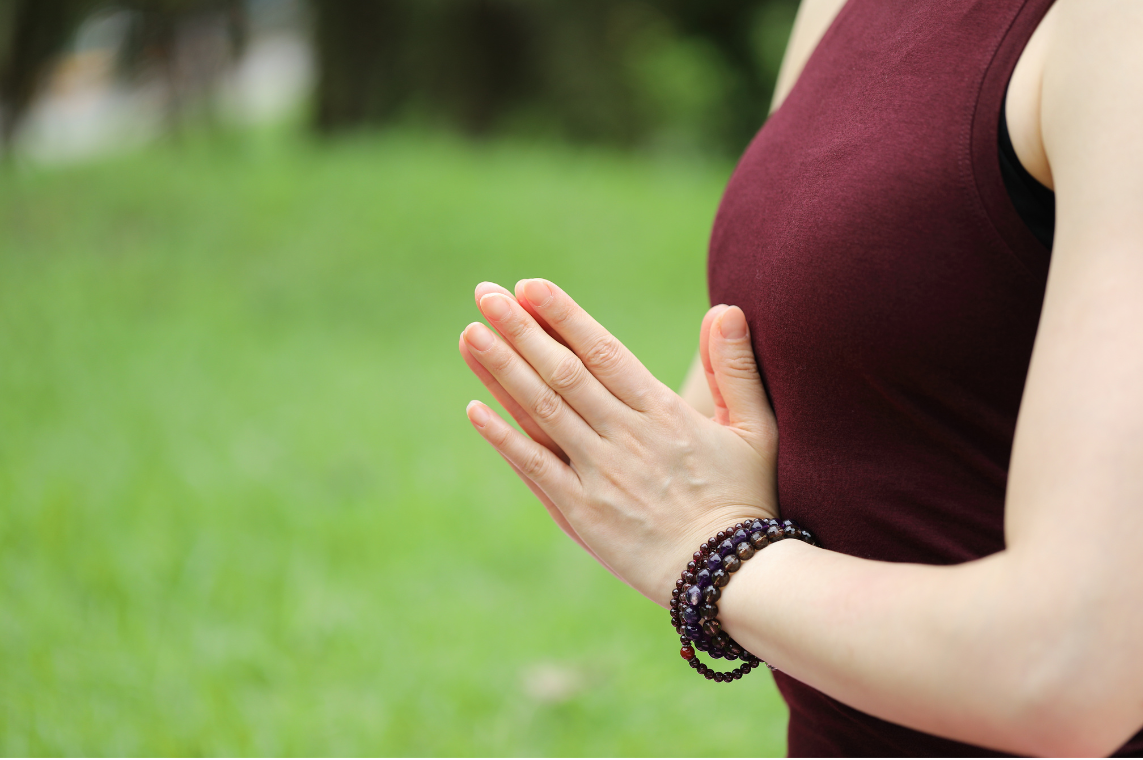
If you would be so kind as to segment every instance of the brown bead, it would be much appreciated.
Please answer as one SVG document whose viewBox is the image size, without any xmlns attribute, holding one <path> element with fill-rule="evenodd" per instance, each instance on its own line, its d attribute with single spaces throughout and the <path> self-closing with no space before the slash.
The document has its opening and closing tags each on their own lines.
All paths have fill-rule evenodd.
<svg viewBox="0 0 1143 760">
<path fill-rule="evenodd" d="M 773 543 L 781 540 L 785 537 L 782 527 L 773 524 L 767 531 L 767 537 L 770 543 Z"/>
<path fill-rule="evenodd" d="M 686 660 L 692 660 L 695 656 L 695 652 L 693 648 L 689 646 L 683 646 L 680 651 L 682 657 Z"/>
<path fill-rule="evenodd" d="M 763 532 L 757 531 L 751 534 L 750 539 L 751 543 L 756 550 L 764 548 L 768 544 L 768 540 Z"/>
<path fill-rule="evenodd" d="M 738 556 L 732 554 L 723 559 L 723 569 L 729 573 L 735 573 L 741 566 L 741 561 Z"/>
<path fill-rule="evenodd" d="M 750 543 L 742 542 L 736 548 L 736 553 L 739 559 L 743 560 L 747 560 L 753 557 L 755 553 L 755 549 Z"/>
<path fill-rule="evenodd" d="M 700 618 L 704 621 L 714 620 L 718 614 L 718 609 L 716 605 L 710 604 L 704 604 L 700 610 Z"/>
<path fill-rule="evenodd" d="M 721 630 L 720 624 L 717 619 L 711 619 L 703 623 L 702 630 L 710 637 L 716 637 Z"/>
<path fill-rule="evenodd" d="M 729 580 L 729 576 L 724 570 L 720 569 L 712 573 L 712 584 L 720 588 L 725 586 Z"/>
<path fill-rule="evenodd" d="M 706 603 L 714 604 L 721 598 L 721 591 L 719 588 L 712 585 L 703 589 L 703 598 Z"/>
</svg>

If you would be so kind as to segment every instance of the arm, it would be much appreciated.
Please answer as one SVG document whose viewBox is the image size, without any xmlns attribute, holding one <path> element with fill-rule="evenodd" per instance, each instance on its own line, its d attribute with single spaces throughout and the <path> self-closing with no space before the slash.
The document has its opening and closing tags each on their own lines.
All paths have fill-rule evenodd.
<svg viewBox="0 0 1143 760">
<path fill-rule="evenodd" d="M 1006 514 L 1007 550 L 989 558 L 949 568 L 864 561 L 793 542 L 778 543 L 744 566 L 720 603 L 725 627 L 737 640 L 793 676 L 861 710 L 921 730 L 1017 753 L 1090 755 L 1111 753 L 1143 722 L 1143 476 L 1143 215 L 1143 143 L 1134 135 L 1143 118 L 1143 50 L 1143 9 L 1129 0 L 1058 0 L 1043 71 L 1042 134 L 1060 204 L 1055 254 L 1012 456 Z M 486 407 L 474 406 L 470 416 L 482 435 L 546 494 L 584 541 L 631 585 L 663 604 L 674 575 L 714 526 L 773 509 L 772 482 L 759 492 L 741 490 L 743 483 L 771 476 L 776 441 L 739 312 L 731 307 L 710 321 L 710 359 L 728 414 L 728 426 L 703 418 L 668 391 L 557 289 L 539 299 L 522 298 L 561 335 L 579 363 L 518 310 L 482 298 L 481 308 L 511 344 L 489 342 L 472 326 L 465 337 L 484 346 L 472 354 L 566 453 L 566 462 L 502 424 Z"/>
<path fill-rule="evenodd" d="M 1047 49 L 1042 76 L 1042 140 L 1058 196 L 1058 227 L 1049 282 L 1014 445 L 1006 506 L 1007 551 L 980 561 L 949 568 L 881 564 L 835 555 L 791 542 L 775 546 L 747 565 L 723 597 L 724 623 L 733 636 L 753 651 L 766 652 L 777 667 L 843 701 L 883 718 L 941 735 L 1020 753 L 1097 755 L 1112 752 L 1143 724 L 1143 416 L 1143 146 L 1138 129 L 1143 120 L 1142 52 L 1143 8 L 1136 2 L 1060 0 L 1044 23 Z"/>
</svg>

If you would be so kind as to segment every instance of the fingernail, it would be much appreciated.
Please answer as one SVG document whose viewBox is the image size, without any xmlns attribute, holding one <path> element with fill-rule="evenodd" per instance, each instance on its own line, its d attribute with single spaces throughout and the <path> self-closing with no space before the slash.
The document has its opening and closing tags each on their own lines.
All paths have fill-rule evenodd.
<svg viewBox="0 0 1143 760">
<path fill-rule="evenodd" d="M 481 311 L 490 319 L 494 321 L 500 321 L 508 317 L 511 312 L 511 306 L 508 302 L 507 297 L 501 294 L 488 294 L 481 298 L 480 305 Z"/>
<path fill-rule="evenodd" d="M 727 339 L 734 340 L 738 340 L 743 338 L 747 335 L 748 327 L 743 313 L 740 309 L 732 307 L 723 312 L 719 319 L 719 328 L 722 336 Z"/>
<path fill-rule="evenodd" d="M 526 298 L 536 307 L 543 307 L 550 301 L 553 296 L 552 288 L 544 281 L 535 279 L 527 282 L 524 287 L 524 293 Z"/>
<path fill-rule="evenodd" d="M 464 335 L 466 342 L 474 349 L 478 351 L 485 351 L 489 349 L 494 345 L 495 339 L 490 330 L 481 323 L 473 323 L 465 330 Z"/>
<path fill-rule="evenodd" d="M 478 427 L 482 428 L 486 426 L 491 419 L 491 415 L 488 409 L 478 401 L 474 400 L 468 404 L 466 409 L 467 415 L 472 423 Z"/>
</svg>

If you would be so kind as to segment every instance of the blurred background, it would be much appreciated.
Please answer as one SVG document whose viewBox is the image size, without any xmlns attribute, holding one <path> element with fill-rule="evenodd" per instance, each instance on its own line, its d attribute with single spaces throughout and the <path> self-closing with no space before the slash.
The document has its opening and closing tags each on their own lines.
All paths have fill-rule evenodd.
<svg viewBox="0 0 1143 760">
<path fill-rule="evenodd" d="M 711 220 L 734 160 L 763 121 L 796 6 L 789 0 L 251 0 L 0 0 L 0 753 L 7 755 L 782 755 L 786 710 L 764 673 L 726 687 L 699 680 L 683 662 L 664 612 L 625 588 L 568 542 L 465 419 L 466 401 L 487 395 L 455 353 L 458 332 L 478 315 L 471 294 L 478 281 L 544 276 L 563 285 L 670 385 L 681 384 L 706 306 L 705 251 Z"/>
</svg>

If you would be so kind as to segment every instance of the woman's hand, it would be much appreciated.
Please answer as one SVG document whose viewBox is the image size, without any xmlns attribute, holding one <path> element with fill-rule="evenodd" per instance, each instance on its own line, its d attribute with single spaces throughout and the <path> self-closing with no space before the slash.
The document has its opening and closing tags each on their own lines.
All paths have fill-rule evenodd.
<svg viewBox="0 0 1143 760">
<path fill-rule="evenodd" d="M 503 339 L 478 322 L 469 325 L 461 336 L 461 351 L 467 363 L 531 437 L 523 436 L 479 401 L 468 405 L 469 419 L 545 504 L 562 528 L 625 582 L 661 605 L 667 604 L 674 581 L 699 544 L 720 529 L 748 517 L 777 517 L 775 477 L 777 426 L 762 389 L 744 316 L 736 307 L 714 307 L 703 321 L 702 353 L 717 411 L 715 420 L 704 418 L 658 380 L 622 345 L 559 288 L 541 279 L 518 284 L 517 299 L 495 285 L 483 284 L 476 290 L 480 309 Z"/>
</svg>

